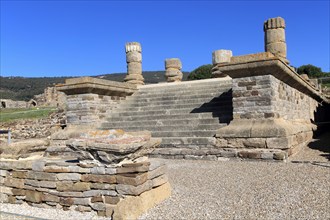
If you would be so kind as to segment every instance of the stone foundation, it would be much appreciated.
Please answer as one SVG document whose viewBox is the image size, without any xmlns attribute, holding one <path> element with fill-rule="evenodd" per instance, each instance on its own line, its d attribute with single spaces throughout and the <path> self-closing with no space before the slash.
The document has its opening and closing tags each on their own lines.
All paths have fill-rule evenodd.
<svg viewBox="0 0 330 220">
<path fill-rule="evenodd" d="M 72 209 L 83 212 L 96 211 L 98 215 L 112 217 L 112 219 L 134 219 L 156 204 L 170 196 L 171 191 L 166 174 L 166 168 L 163 164 L 148 160 L 141 162 L 123 164 L 117 167 L 113 166 L 86 164 L 79 163 L 76 161 L 69 161 L 45 159 L 31 161 L 8 161 L 2 160 L 0 167 L 0 201 L 6 203 L 21 204 L 25 202 L 32 206 L 46 208 L 60 208 L 66 210 Z"/>
</svg>

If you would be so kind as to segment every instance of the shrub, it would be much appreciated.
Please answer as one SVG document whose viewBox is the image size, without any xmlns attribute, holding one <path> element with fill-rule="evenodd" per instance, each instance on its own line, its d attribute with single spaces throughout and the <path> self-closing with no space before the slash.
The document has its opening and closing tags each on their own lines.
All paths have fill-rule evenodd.
<svg viewBox="0 0 330 220">
<path fill-rule="evenodd" d="M 188 80 L 194 80 L 205 79 L 212 78 L 212 65 L 210 64 L 205 64 L 207 65 L 203 65 L 197 68 L 190 73 L 188 77 Z"/>
</svg>

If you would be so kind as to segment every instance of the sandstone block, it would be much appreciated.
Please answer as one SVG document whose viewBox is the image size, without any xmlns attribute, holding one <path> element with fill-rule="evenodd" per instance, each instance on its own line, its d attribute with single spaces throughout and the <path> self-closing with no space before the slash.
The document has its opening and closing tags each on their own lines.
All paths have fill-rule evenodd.
<svg viewBox="0 0 330 220">
<path fill-rule="evenodd" d="M 96 203 L 92 203 L 89 205 L 93 208 L 92 209 L 99 211 L 105 211 L 106 208 L 104 203 L 103 202 L 101 203 L 102 202 L 98 202 Z"/>
<path fill-rule="evenodd" d="M 81 205 L 86 206 L 90 205 L 91 201 L 91 199 L 89 198 L 73 198 L 73 204 L 76 205 Z"/>
<path fill-rule="evenodd" d="M 126 55 L 126 61 L 127 63 L 134 62 L 142 62 L 142 54 L 140 52 L 136 51 L 131 51 L 133 52 L 128 52 Z"/>
<path fill-rule="evenodd" d="M 276 138 L 268 138 L 266 139 L 267 147 L 267 148 L 276 149 L 287 149 L 291 147 L 290 138 L 286 137 L 280 137 Z"/>
<path fill-rule="evenodd" d="M 42 200 L 43 201 L 49 202 L 53 202 L 58 203 L 60 200 L 61 199 L 57 196 L 47 193 L 43 193 Z"/>
<path fill-rule="evenodd" d="M 16 204 L 16 197 L 14 196 L 8 196 L 8 203 L 15 204 Z"/>
<path fill-rule="evenodd" d="M 0 170 L 0 176 L 5 177 L 7 176 L 8 172 L 7 170 Z"/>
<path fill-rule="evenodd" d="M 162 175 L 157 177 L 153 179 L 152 180 L 152 187 L 154 187 L 152 188 L 157 187 L 164 184 L 168 182 L 168 178 L 167 175 Z M 215 156 L 214 156 L 215 158 L 217 157 Z"/>
<path fill-rule="evenodd" d="M 115 190 L 115 184 L 111 184 L 99 183 L 91 183 L 91 189 L 95 189 L 110 190 Z"/>
<path fill-rule="evenodd" d="M 94 174 L 105 174 L 105 167 L 95 167 L 91 168 L 91 173 Z"/>
<path fill-rule="evenodd" d="M 81 174 L 73 173 L 58 173 L 57 175 L 56 173 L 56 178 L 61 181 L 66 180 L 79 181 L 81 178 Z"/>
<path fill-rule="evenodd" d="M 273 156 L 274 159 L 277 160 L 284 160 L 288 158 L 286 157 L 288 157 L 286 152 L 275 152 Z"/>
<path fill-rule="evenodd" d="M 44 168 L 46 162 L 41 160 L 37 161 L 36 161 L 32 163 L 32 170 L 35 171 L 43 171 L 43 167 Z"/>
<path fill-rule="evenodd" d="M 165 67 L 166 69 L 169 68 L 182 69 L 182 64 L 180 60 L 181 59 L 175 58 L 168 58 L 170 59 L 165 59 Z"/>
<path fill-rule="evenodd" d="M 26 197 L 26 201 L 32 202 L 34 203 L 38 203 L 42 202 L 43 194 L 41 192 L 29 190 L 26 190 L 26 194 L 25 192 Z"/>
<path fill-rule="evenodd" d="M 116 186 L 116 190 L 119 194 L 124 195 L 139 195 L 144 192 L 151 189 L 152 187 L 152 181 L 148 180 L 148 181 L 144 183 L 141 185 L 137 186 L 133 186 L 129 185 L 119 184 Z"/>
<path fill-rule="evenodd" d="M 91 190 L 87 191 L 84 191 L 83 193 L 83 197 L 88 197 L 103 196 L 101 195 L 106 196 L 116 196 L 117 194 L 118 193 L 114 190 Z"/>
<path fill-rule="evenodd" d="M 117 172 L 118 174 L 127 173 L 132 173 L 143 172 L 147 172 L 149 170 L 149 166 L 145 165 L 144 166 L 132 167 L 121 167 L 117 168 Z"/>
<path fill-rule="evenodd" d="M 26 179 L 25 181 L 25 185 L 33 186 L 35 187 L 50 188 L 56 188 L 56 182 L 52 181 L 42 181 L 34 180 Z"/>
<path fill-rule="evenodd" d="M 9 187 L 20 188 L 24 188 L 24 179 L 13 178 L 11 177 L 7 177 L 4 182 L 4 185 Z"/>
<path fill-rule="evenodd" d="M 148 179 L 150 180 L 162 175 L 166 173 L 167 171 L 167 167 L 164 165 L 161 166 L 153 170 L 148 172 Z"/>
<path fill-rule="evenodd" d="M 32 171 L 28 171 L 27 176 L 28 179 L 42 180 L 55 181 L 56 179 L 56 178 L 55 174 L 51 173 L 40 172 Z"/>
<path fill-rule="evenodd" d="M 0 203 L 8 203 L 8 200 L 9 196 L 7 194 L 3 193 L 0 191 Z"/>
<path fill-rule="evenodd" d="M 15 178 L 25 179 L 27 176 L 27 171 L 12 171 L 12 177 Z"/>
<path fill-rule="evenodd" d="M 66 173 L 70 172 L 70 168 L 69 167 L 57 166 L 47 166 L 43 168 L 44 173 L 45 172 L 56 173 Z"/>
<path fill-rule="evenodd" d="M 11 187 L 1 186 L 0 184 L 0 193 L 6 194 L 9 195 L 13 195 L 12 188 Z"/>
<path fill-rule="evenodd" d="M 94 196 L 96 197 L 92 197 L 91 200 L 92 203 L 99 202 L 103 202 L 103 197 L 101 196 Z"/>
<path fill-rule="evenodd" d="M 285 30 L 281 28 L 279 29 L 268 29 L 265 33 L 266 42 L 268 43 L 285 42 Z"/>
<path fill-rule="evenodd" d="M 131 185 L 136 186 L 140 185 L 144 183 L 148 180 L 148 173 L 141 173 L 143 174 L 135 175 L 125 174 L 121 175 L 117 175 L 116 178 L 117 183 L 120 184 Z"/>
<path fill-rule="evenodd" d="M 81 173 L 90 173 L 90 168 L 83 168 L 79 166 L 68 166 L 68 167 L 70 171 L 68 172 Z"/>
<path fill-rule="evenodd" d="M 270 43 L 265 45 L 266 49 L 266 51 L 273 53 L 273 54 L 281 57 L 286 58 L 287 52 L 286 44 L 282 42 L 278 42 L 274 43 Z"/>
<path fill-rule="evenodd" d="M 261 152 L 255 151 L 239 151 L 238 154 L 238 156 L 242 158 L 255 159 L 260 159 L 261 157 Z"/>
<path fill-rule="evenodd" d="M 104 198 L 104 202 L 108 204 L 117 204 L 120 200 L 120 198 L 119 197 L 109 196 L 105 196 Z"/>
<path fill-rule="evenodd" d="M 88 212 L 92 211 L 91 207 L 87 206 L 78 205 L 75 209 L 76 211 L 83 212 Z"/>
<path fill-rule="evenodd" d="M 16 196 L 25 196 L 25 192 L 27 192 L 23 189 L 17 189 L 13 188 L 12 190 L 12 194 Z"/>
<path fill-rule="evenodd" d="M 83 174 L 81 177 L 81 181 L 85 182 L 89 182 L 104 183 L 116 183 L 116 176 L 114 175 L 103 175 L 87 174 Z"/>
<path fill-rule="evenodd" d="M 72 198 L 60 198 L 60 205 L 65 206 L 70 206 L 74 204 L 74 199 Z"/>
<path fill-rule="evenodd" d="M 229 63 L 231 60 L 231 58 L 233 55 L 231 50 L 217 50 L 212 53 L 212 61 L 213 65 L 223 63 Z"/>
</svg>

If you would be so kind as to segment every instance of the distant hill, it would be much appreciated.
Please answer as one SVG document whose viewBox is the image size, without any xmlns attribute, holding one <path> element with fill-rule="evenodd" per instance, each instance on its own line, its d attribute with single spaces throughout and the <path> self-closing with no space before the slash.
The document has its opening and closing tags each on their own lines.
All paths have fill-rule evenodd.
<svg viewBox="0 0 330 220">
<path fill-rule="evenodd" d="M 43 93 L 45 88 L 48 87 L 54 86 L 55 84 L 64 83 L 66 78 L 74 78 L 72 77 L 29 77 L 0 77 L 0 98 L 2 99 L 23 100 L 27 101 L 31 99 L 35 95 Z M 165 71 L 144 71 L 143 74 L 146 84 L 152 84 L 161 82 L 165 82 Z M 127 73 L 114 73 L 112 74 L 108 74 L 93 76 L 92 77 L 100 78 L 113 81 L 123 82 L 123 80 Z M 183 72 L 183 81 L 187 80 L 189 72 Z"/>
</svg>

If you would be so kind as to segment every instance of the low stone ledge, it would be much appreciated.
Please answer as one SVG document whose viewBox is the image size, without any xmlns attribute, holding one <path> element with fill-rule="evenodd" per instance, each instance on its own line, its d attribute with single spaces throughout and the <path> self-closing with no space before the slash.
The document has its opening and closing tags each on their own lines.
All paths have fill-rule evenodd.
<svg viewBox="0 0 330 220">
<path fill-rule="evenodd" d="M 68 95 L 90 93 L 102 95 L 113 96 L 125 96 L 133 94 L 137 89 L 136 85 L 131 84 L 127 83 L 117 82 L 108 80 L 100 79 L 89 77 L 82 77 L 80 78 L 75 78 L 67 79 L 64 84 L 57 85 L 57 90 L 63 92 Z"/>
</svg>

